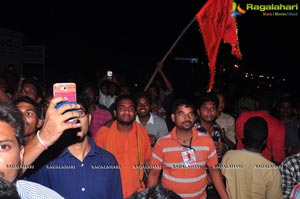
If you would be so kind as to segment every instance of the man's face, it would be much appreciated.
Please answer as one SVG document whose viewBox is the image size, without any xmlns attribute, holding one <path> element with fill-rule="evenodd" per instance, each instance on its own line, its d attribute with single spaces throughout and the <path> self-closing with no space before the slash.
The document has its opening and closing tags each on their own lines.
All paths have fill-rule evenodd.
<svg viewBox="0 0 300 199">
<path fill-rule="evenodd" d="M 148 90 L 148 92 L 152 99 L 153 100 L 157 99 L 159 96 L 159 95 L 154 87 L 150 87 Z"/>
<path fill-rule="evenodd" d="M 115 115 L 118 122 L 125 125 L 129 125 L 132 124 L 135 119 L 136 113 L 135 105 L 134 104 L 131 100 L 127 99 L 122 99 L 119 104 L 116 108 Z"/>
<path fill-rule="evenodd" d="M 24 139 L 25 143 L 27 142 L 26 138 L 31 135 L 35 134 L 38 128 L 41 127 L 42 123 L 41 119 L 38 117 L 38 113 L 36 111 L 35 107 L 31 104 L 25 102 L 21 102 L 16 105 L 19 110 L 23 113 L 25 128 Z"/>
<path fill-rule="evenodd" d="M 20 170 L 18 168 L 23 162 L 23 157 L 24 149 L 23 147 L 19 147 L 17 139 L 15 135 L 15 129 L 13 128 L 8 124 L 6 122 L 0 121 L 0 176 L 9 181 L 12 182 L 15 180 L 18 175 Z"/>
<path fill-rule="evenodd" d="M 20 91 L 20 95 L 23 96 L 27 96 L 38 102 L 37 90 L 35 86 L 33 84 L 29 83 L 25 83 L 22 87 Z"/>
<path fill-rule="evenodd" d="M 219 100 L 218 112 L 222 112 L 224 110 L 225 106 L 225 100 L 223 95 L 219 94 L 217 94 L 217 96 Z"/>
<path fill-rule="evenodd" d="M 142 97 L 138 99 L 137 104 L 137 112 L 138 116 L 142 117 L 149 116 L 150 114 L 150 109 L 151 111 L 150 106 L 151 106 L 149 100 L 147 98 L 143 97 Z"/>
<path fill-rule="evenodd" d="M 217 109 L 216 104 L 212 101 L 208 101 L 204 103 L 203 103 L 201 107 L 198 109 L 198 113 L 199 117 L 202 122 L 211 123 L 214 121 L 217 116 Z"/>
<path fill-rule="evenodd" d="M 187 131 L 192 129 L 194 124 L 195 118 L 195 113 L 194 113 L 192 108 L 189 108 L 185 106 L 179 106 L 176 111 L 175 113 L 171 114 L 172 121 L 174 122 L 176 127 L 181 130 L 187 130 Z"/>
<path fill-rule="evenodd" d="M 289 118 L 290 117 L 293 115 L 293 108 L 291 103 L 289 102 L 283 102 L 279 107 L 279 113 L 281 117 Z"/>
</svg>

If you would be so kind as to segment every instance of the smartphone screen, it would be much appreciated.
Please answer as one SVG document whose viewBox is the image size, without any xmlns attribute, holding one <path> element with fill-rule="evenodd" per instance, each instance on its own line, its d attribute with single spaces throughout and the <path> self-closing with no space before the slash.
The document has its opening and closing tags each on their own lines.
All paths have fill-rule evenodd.
<svg viewBox="0 0 300 199">
<path fill-rule="evenodd" d="M 59 108 L 61 106 L 65 104 L 75 104 L 77 99 L 76 98 L 76 84 L 74 83 L 56 83 L 54 84 L 53 85 L 53 96 L 56 97 L 66 97 L 68 100 L 65 102 L 58 103 L 55 108 Z M 72 119 L 66 122 L 72 123 L 76 123 L 77 121 L 77 119 Z"/>
</svg>

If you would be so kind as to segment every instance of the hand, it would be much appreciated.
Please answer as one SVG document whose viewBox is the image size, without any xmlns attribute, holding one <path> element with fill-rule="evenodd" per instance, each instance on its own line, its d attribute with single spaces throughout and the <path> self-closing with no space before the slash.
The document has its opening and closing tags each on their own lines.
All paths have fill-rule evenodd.
<svg viewBox="0 0 300 199">
<path fill-rule="evenodd" d="M 157 139 L 156 138 L 154 135 L 150 134 L 149 133 L 149 137 L 151 145 L 151 146 L 155 146 L 153 145 L 155 144 Z"/>
<path fill-rule="evenodd" d="M 67 111 L 70 110 L 79 109 L 81 106 L 78 104 L 67 104 L 63 105 L 57 109 L 54 107 L 59 103 L 65 101 L 67 101 L 66 98 L 61 97 L 57 97 L 52 99 L 47 110 L 43 126 L 41 129 L 39 134 L 41 139 L 44 141 L 45 145 L 50 146 L 56 142 L 65 130 L 77 128 L 81 126 L 80 123 L 72 124 L 70 123 L 66 123 L 66 121 L 72 118 L 78 118 L 80 114 L 76 111 Z"/>
</svg>

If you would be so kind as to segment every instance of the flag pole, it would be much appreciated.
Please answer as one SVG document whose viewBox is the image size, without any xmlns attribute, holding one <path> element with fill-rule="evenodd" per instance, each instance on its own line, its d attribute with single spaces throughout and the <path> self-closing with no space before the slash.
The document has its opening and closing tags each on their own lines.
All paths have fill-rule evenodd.
<svg viewBox="0 0 300 199">
<path fill-rule="evenodd" d="M 173 44 L 164 56 L 160 62 L 161 63 L 163 63 L 172 51 L 173 49 L 177 44 L 181 38 L 196 19 L 196 17 L 193 17 L 193 18 L 183 30 L 179 36 L 177 38 Z M 144 91 L 148 91 L 147 90 L 153 81 L 158 71 L 158 69 L 156 68 L 150 79 L 147 84 L 145 88 L 144 87 Z"/>
</svg>

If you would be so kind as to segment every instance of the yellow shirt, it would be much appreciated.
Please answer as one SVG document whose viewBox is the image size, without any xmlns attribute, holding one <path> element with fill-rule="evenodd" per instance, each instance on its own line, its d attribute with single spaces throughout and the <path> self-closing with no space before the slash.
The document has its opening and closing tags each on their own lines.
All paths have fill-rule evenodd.
<svg viewBox="0 0 300 199">
<path fill-rule="evenodd" d="M 226 188 L 230 198 L 233 199 L 282 199 L 281 178 L 279 167 L 262 156 L 258 153 L 251 152 L 246 150 L 233 150 L 227 152 L 223 157 L 220 167 L 222 173 L 226 179 Z"/>
</svg>

